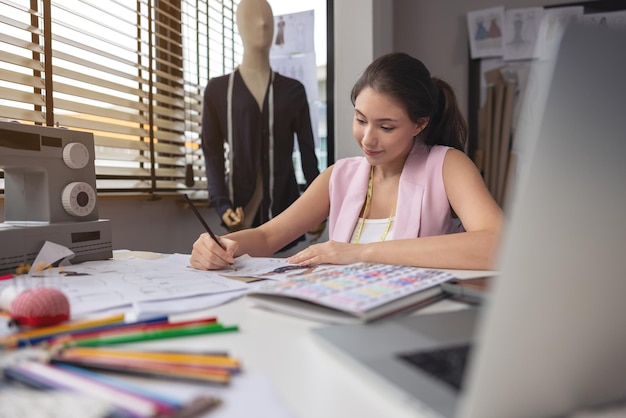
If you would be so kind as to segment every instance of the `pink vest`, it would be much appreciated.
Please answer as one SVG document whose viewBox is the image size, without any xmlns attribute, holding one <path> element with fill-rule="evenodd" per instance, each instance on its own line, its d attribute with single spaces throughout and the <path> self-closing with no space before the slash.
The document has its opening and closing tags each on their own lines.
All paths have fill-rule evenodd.
<svg viewBox="0 0 626 418">
<path fill-rule="evenodd" d="M 444 157 L 449 148 L 445 146 L 426 146 L 417 141 L 407 158 L 400 179 L 398 197 L 394 225 L 389 239 L 404 239 L 460 232 L 463 228 L 451 217 L 451 209 L 445 190 L 442 173 Z M 365 200 L 370 169 L 370 165 L 364 157 L 352 157 L 338 160 L 334 166 L 329 185 L 330 199 L 329 228 L 329 239 L 340 242 L 349 242 L 359 217 L 360 211 Z"/>
</svg>

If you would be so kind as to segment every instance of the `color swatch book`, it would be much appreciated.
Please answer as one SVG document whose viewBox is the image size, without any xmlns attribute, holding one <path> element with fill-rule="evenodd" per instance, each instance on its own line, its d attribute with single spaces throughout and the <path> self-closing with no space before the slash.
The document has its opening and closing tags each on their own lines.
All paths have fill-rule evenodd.
<svg viewBox="0 0 626 418">
<path fill-rule="evenodd" d="M 342 266 L 320 266 L 312 273 L 296 275 L 288 280 L 261 286 L 246 294 L 257 306 L 327 323 L 352 323 L 367 322 L 387 316 L 419 308 L 442 298 L 443 293 L 439 285 L 456 277 L 451 273 L 441 270 L 394 265 L 367 263 L 358 263 Z"/>
</svg>

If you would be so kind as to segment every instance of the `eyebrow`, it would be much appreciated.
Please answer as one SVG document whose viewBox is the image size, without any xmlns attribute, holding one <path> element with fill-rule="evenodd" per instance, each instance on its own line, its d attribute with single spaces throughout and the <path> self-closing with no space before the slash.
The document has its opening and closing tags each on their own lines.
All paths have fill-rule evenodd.
<svg viewBox="0 0 626 418">
<path fill-rule="evenodd" d="M 379 123 L 390 122 L 398 122 L 398 120 L 397 119 L 389 118 L 381 118 L 379 119 L 375 119 L 374 121 Z M 357 109 L 355 107 L 355 112 L 359 115 L 364 117 L 367 118 L 364 114 Z"/>
</svg>

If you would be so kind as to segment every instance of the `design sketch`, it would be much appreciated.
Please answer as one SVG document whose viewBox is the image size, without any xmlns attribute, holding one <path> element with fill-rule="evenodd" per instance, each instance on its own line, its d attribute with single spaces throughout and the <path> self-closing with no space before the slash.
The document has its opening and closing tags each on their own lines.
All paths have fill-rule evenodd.
<svg viewBox="0 0 626 418">
<path fill-rule="evenodd" d="M 277 28 L 276 33 L 277 33 L 275 41 L 275 45 L 280 46 L 284 45 L 285 41 L 285 27 L 286 23 L 283 16 L 278 16 L 278 21 L 276 24 Z"/>
<path fill-rule="evenodd" d="M 62 268 L 47 269 L 45 280 L 49 286 L 61 289 L 67 296 L 70 301 L 71 312 L 73 317 L 117 307 L 130 306 L 134 303 L 222 293 L 246 289 L 247 285 L 239 281 L 227 279 L 218 272 L 202 271 L 187 267 L 189 255 L 174 255 L 158 260 L 128 259 L 111 261 L 105 260 L 88 262 L 72 265 L 70 275 Z M 0 292 L 4 286 L 11 285 L 12 279 L 0 283 Z M 41 277 L 35 280 L 42 281 Z"/>
<path fill-rule="evenodd" d="M 314 40 L 314 10 L 274 16 L 274 20 L 276 29 L 276 34 L 274 42 L 270 50 L 270 56 L 277 55 L 289 55 L 305 53 L 315 53 Z"/>
<path fill-rule="evenodd" d="M 539 7 L 534 8 L 510 9 L 505 12 L 504 37 L 505 41 L 503 46 L 504 52 L 503 56 L 504 60 L 532 59 L 540 55 L 536 48 L 539 29 L 543 15 L 543 8 Z"/>
<path fill-rule="evenodd" d="M 500 6 L 471 12 L 467 14 L 468 35 L 470 42 L 470 50 L 472 58 L 478 58 L 502 56 L 502 27 L 504 20 L 504 7 Z"/>
<path fill-rule="evenodd" d="M 613 29 L 626 29 L 626 11 L 615 11 L 617 12 L 598 13 L 594 14 L 584 15 L 584 22 Z"/>
<path fill-rule="evenodd" d="M 560 7 L 545 9 L 539 31 L 536 49 L 537 53 L 536 56 L 542 59 L 549 59 L 555 54 L 561 39 L 562 34 L 569 23 L 581 20 L 584 12 L 584 6 L 574 6 L 570 7 Z"/>
</svg>

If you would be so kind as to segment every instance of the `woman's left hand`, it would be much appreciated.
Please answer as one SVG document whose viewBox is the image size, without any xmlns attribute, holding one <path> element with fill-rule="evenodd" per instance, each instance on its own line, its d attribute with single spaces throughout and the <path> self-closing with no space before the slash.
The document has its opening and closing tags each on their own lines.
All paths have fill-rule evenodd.
<svg viewBox="0 0 626 418">
<path fill-rule="evenodd" d="M 332 264 L 349 264 L 361 261 L 363 247 L 358 244 L 341 243 L 334 241 L 328 241 L 323 243 L 311 245 L 307 248 L 286 259 L 287 262 L 292 264 L 307 265 Z"/>
</svg>

